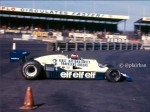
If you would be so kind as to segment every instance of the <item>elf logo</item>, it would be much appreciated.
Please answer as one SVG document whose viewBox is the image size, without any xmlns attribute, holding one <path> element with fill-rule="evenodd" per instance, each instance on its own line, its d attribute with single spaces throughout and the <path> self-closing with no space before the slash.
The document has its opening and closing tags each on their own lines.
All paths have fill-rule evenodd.
<svg viewBox="0 0 150 112">
<path fill-rule="evenodd" d="M 61 72 L 60 74 L 61 78 L 90 78 L 88 79 L 92 78 L 95 78 L 96 74 L 96 72 Z"/>
</svg>

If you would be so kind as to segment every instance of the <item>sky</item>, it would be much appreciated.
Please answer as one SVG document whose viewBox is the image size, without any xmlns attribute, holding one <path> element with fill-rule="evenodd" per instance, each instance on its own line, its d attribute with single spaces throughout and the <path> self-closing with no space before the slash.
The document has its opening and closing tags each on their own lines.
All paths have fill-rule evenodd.
<svg viewBox="0 0 150 112">
<path fill-rule="evenodd" d="M 44 9 L 51 10 L 66 11 L 81 12 L 92 13 L 103 14 L 122 15 L 129 16 L 130 18 L 126 23 L 126 30 L 131 31 L 135 30 L 134 29 L 134 22 L 143 17 L 150 17 L 150 2 L 149 0 L 145 1 L 127 0 L 123 1 L 115 0 L 104 0 L 106 1 L 98 0 L 79 0 L 81 1 L 73 0 L 58 0 L 60 1 L 54 0 L 33 0 L 35 1 L 29 0 L 0 0 L 0 5 L 3 6 L 14 7 L 27 8 Z M 118 25 L 119 30 L 124 30 L 124 24 L 123 22 Z"/>
</svg>

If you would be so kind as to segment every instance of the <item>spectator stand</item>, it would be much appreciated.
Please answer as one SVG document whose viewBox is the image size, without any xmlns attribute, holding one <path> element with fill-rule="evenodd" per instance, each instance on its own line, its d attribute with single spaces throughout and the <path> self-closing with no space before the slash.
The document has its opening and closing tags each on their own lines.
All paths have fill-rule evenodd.
<svg viewBox="0 0 150 112">
<path fill-rule="evenodd" d="M 63 37 L 68 37 L 70 32 L 74 31 L 76 33 L 84 33 L 84 36 L 87 32 L 87 35 L 92 34 L 97 35 L 98 38 L 104 38 L 104 35 L 108 32 L 116 32 L 118 28 L 117 29 L 117 25 L 121 22 L 124 22 L 124 28 L 126 24 L 126 22 L 129 18 L 129 16 L 120 15 L 100 14 L 93 13 L 77 12 L 63 11 L 51 10 L 37 9 L 23 8 L 0 6 L 1 15 L 0 13 L 1 21 L 1 26 L 6 26 L 8 29 L 8 27 L 12 29 L 13 28 L 18 30 L 18 29 L 25 33 L 25 31 L 31 31 L 34 36 L 36 34 L 37 37 L 42 37 L 46 38 L 46 37 L 50 39 L 51 36 L 52 38 L 56 37 L 51 34 L 49 34 L 49 30 L 52 29 L 56 31 L 57 32 L 62 32 Z M 126 27 L 123 31 L 125 32 Z"/>
<path fill-rule="evenodd" d="M 144 17 L 140 19 L 135 22 L 134 23 L 134 28 L 135 34 L 139 37 L 137 38 L 141 39 L 142 43 L 142 48 L 148 50 L 150 50 L 150 17 Z"/>
<path fill-rule="evenodd" d="M 0 16 L 1 20 L 1 25 L 0 27 L 4 26 L 4 35 L 10 33 L 11 35 L 14 34 L 21 34 L 23 38 L 36 39 L 40 39 L 46 41 L 54 42 L 57 50 L 58 47 L 60 47 L 58 43 L 63 44 L 59 41 L 64 41 L 66 47 L 64 48 L 67 50 L 72 46 L 73 49 L 78 50 L 80 46 L 84 46 L 84 50 L 90 49 L 94 50 L 98 48 L 96 46 L 101 49 L 100 47 L 102 42 L 102 44 L 106 44 L 107 48 L 106 49 L 108 50 L 113 47 L 111 47 L 110 42 L 106 43 L 107 41 L 105 35 L 110 35 L 114 32 L 117 32 L 119 22 L 124 22 L 124 34 L 126 31 L 126 22 L 129 18 L 129 16 L 120 15 L 100 14 L 93 13 L 77 12 L 64 11 L 50 10 L 40 9 L 22 8 L 14 7 L 0 6 L 0 10 L 1 12 Z M 115 47 L 112 49 L 117 49 L 118 45 L 114 44 Z M 117 39 L 120 40 L 121 36 L 118 36 Z M 74 44 L 70 45 L 71 40 L 72 42 Z M 113 43 L 117 43 L 114 40 L 113 41 Z"/>
</svg>

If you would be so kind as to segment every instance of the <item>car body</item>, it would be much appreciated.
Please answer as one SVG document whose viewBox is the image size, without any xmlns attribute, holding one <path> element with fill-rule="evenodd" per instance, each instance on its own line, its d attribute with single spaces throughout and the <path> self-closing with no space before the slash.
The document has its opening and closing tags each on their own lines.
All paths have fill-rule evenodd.
<svg viewBox="0 0 150 112">
<path fill-rule="evenodd" d="M 81 57 L 81 59 L 78 55 L 74 54 L 70 55 L 72 56 L 67 56 L 63 54 L 47 55 L 31 59 L 32 60 L 27 60 L 27 56 L 31 53 L 29 51 L 21 50 L 12 50 L 10 53 L 10 62 L 16 62 L 20 61 L 22 63 L 21 68 L 21 72 L 24 78 L 28 80 L 44 78 L 59 79 L 106 79 L 109 81 L 114 82 L 118 82 L 122 80 L 132 81 L 132 78 L 125 74 L 120 72 L 118 69 L 111 67 L 110 67 L 106 64 L 101 64 L 96 61 L 98 60 L 92 59 L 85 59 Z"/>
</svg>

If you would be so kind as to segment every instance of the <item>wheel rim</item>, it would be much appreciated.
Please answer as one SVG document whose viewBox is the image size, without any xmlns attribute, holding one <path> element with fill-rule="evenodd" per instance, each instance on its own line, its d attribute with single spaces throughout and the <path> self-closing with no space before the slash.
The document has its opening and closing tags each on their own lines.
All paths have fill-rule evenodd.
<svg viewBox="0 0 150 112">
<path fill-rule="evenodd" d="M 27 75 L 31 77 L 35 76 L 37 73 L 37 68 L 33 65 L 28 65 L 25 69 L 26 76 Z"/>
<path fill-rule="evenodd" d="M 119 73 L 117 72 L 119 71 L 112 71 L 109 76 L 111 80 L 118 81 L 120 77 Z"/>
</svg>

